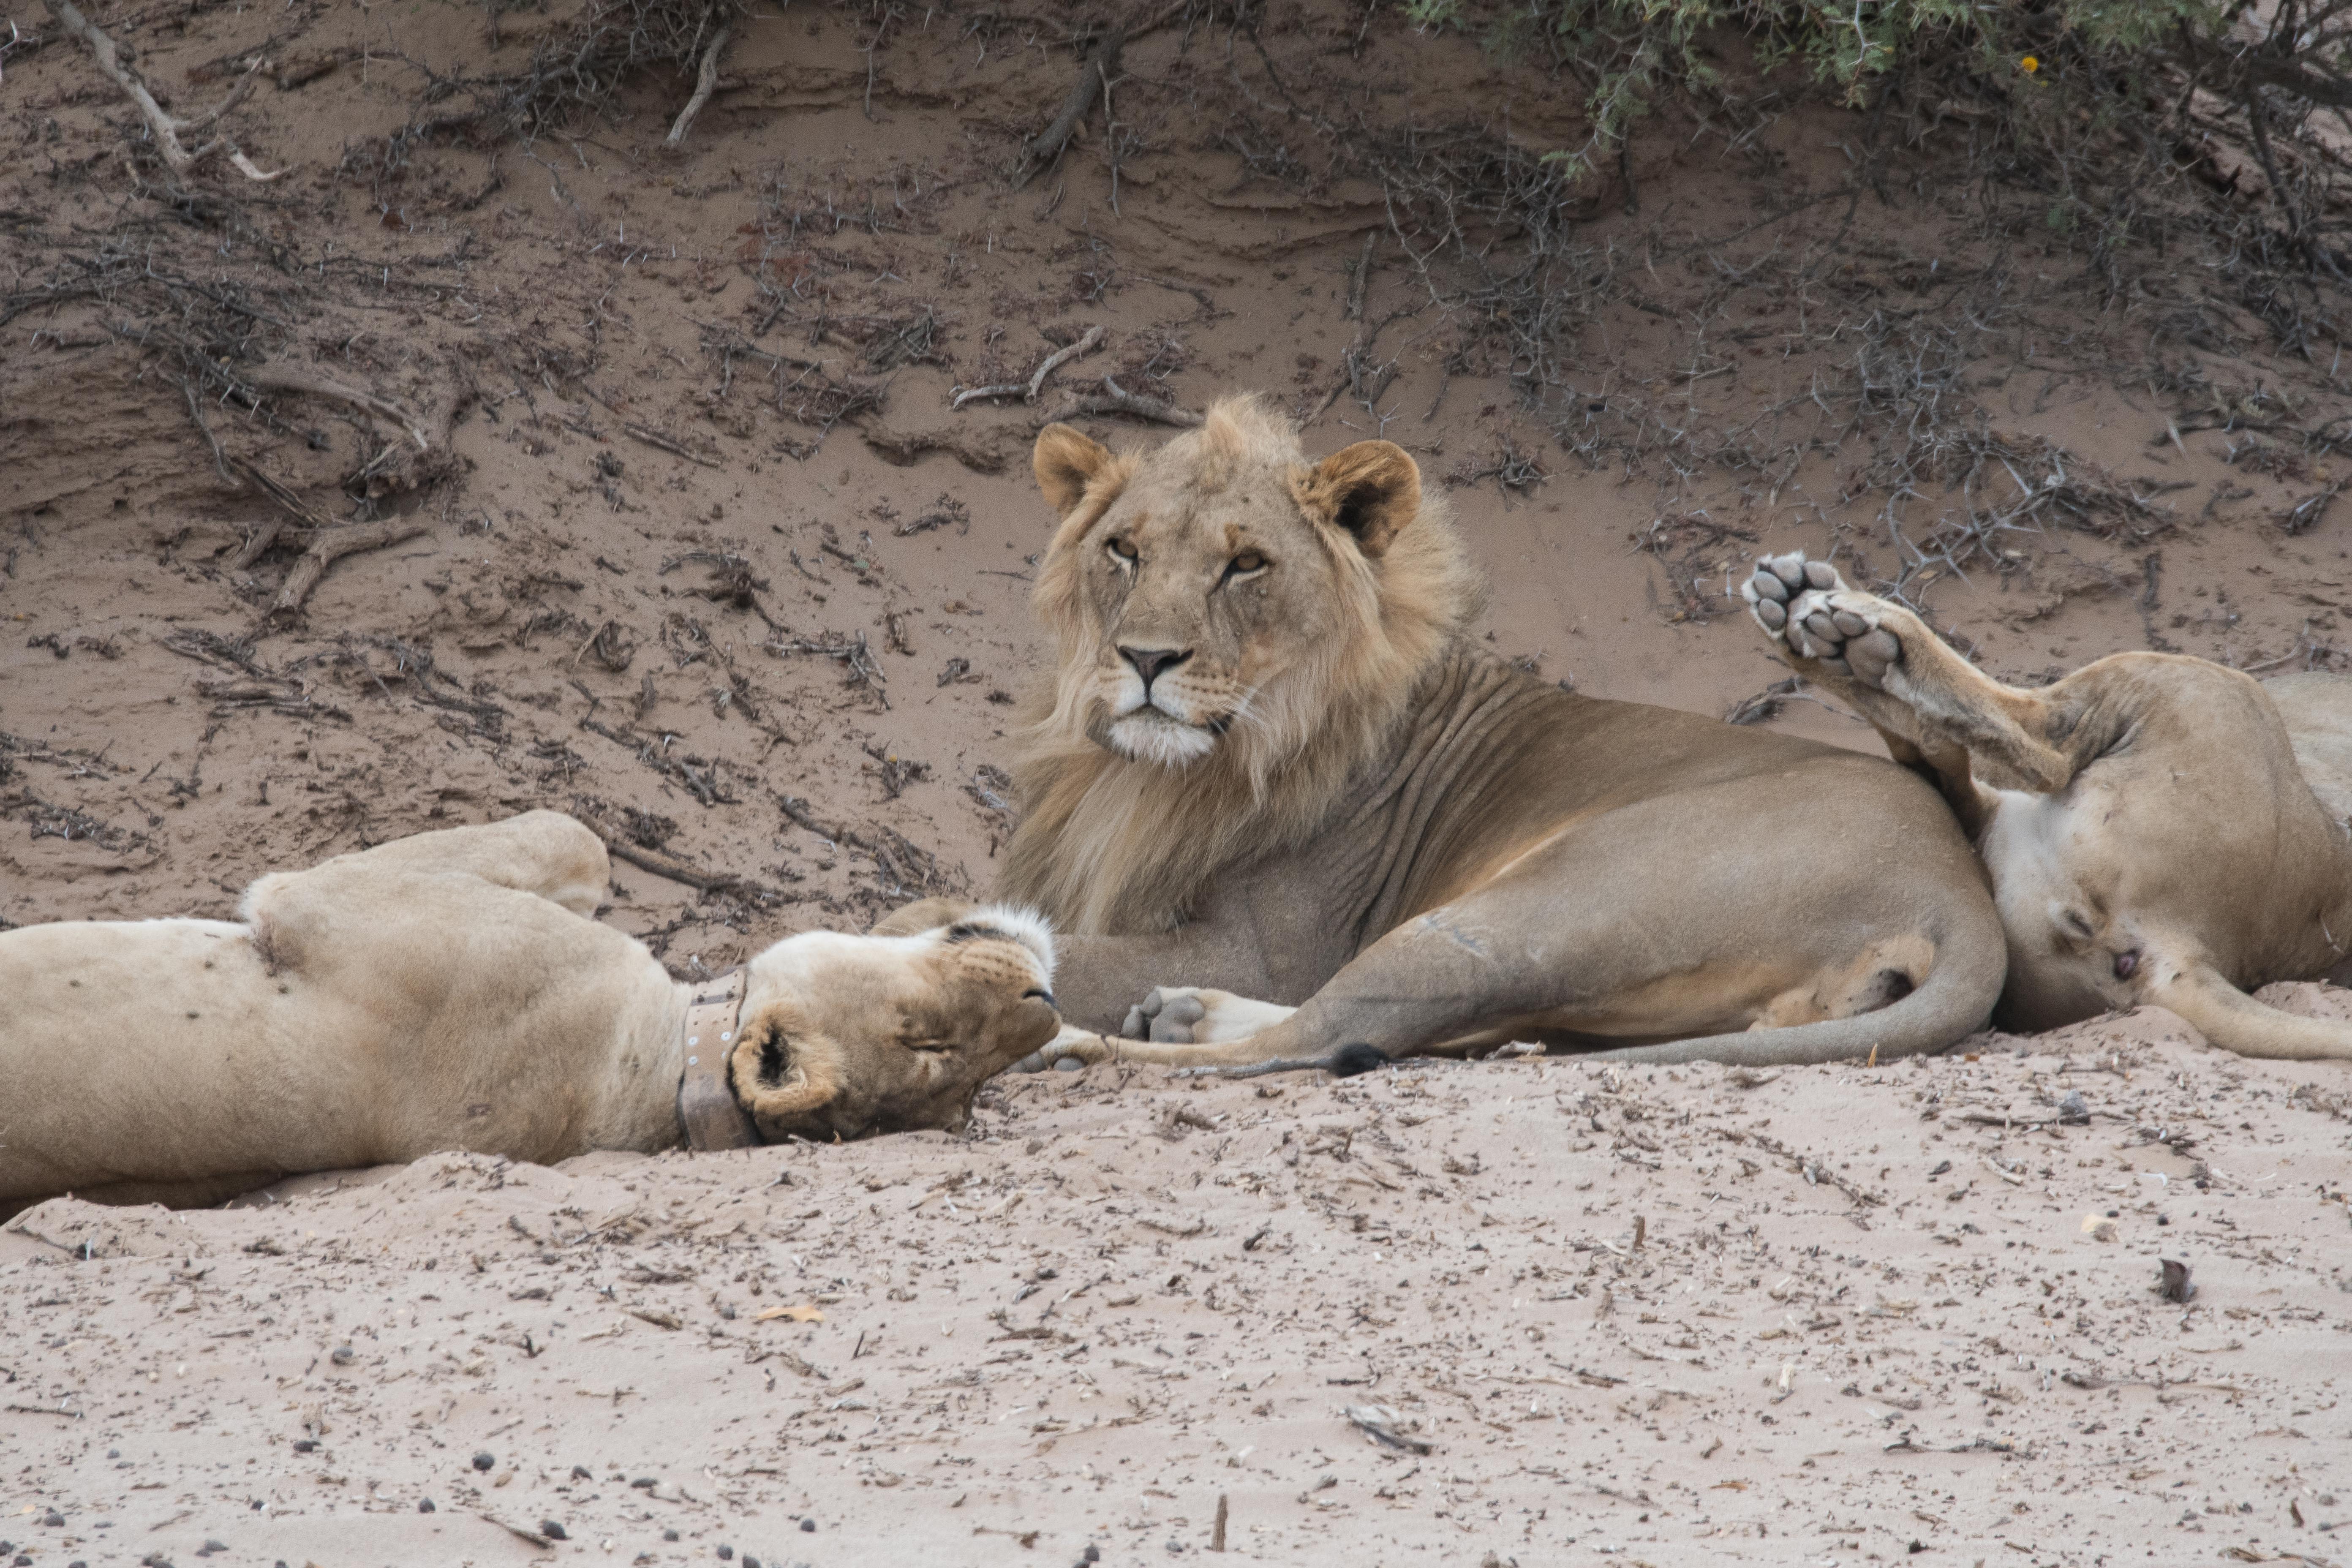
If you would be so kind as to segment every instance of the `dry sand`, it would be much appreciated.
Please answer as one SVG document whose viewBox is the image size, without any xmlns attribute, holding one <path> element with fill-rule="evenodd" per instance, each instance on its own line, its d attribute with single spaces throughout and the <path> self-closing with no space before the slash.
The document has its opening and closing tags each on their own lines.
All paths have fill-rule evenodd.
<svg viewBox="0 0 2352 1568">
<path fill-rule="evenodd" d="M 971 1139 L 928 1135 L 726 1155 L 589 1156 L 551 1170 L 468 1155 L 286 1183 L 219 1211 L 168 1215 L 52 1200 L 0 1234 L 12 1515 L 5 1531 L 41 1563 L 189 1557 L 216 1541 L 229 1562 L 710 1561 L 722 1545 L 770 1563 L 1075 1563 L 1090 1542 L 1115 1564 L 1205 1551 L 1223 1499 L 1229 1553 L 1271 1563 L 1752 1563 L 1934 1562 L 2342 1561 L 2333 1530 L 2352 1527 L 2352 1280 L 2343 1173 L 2351 1110 L 2337 1068 L 2240 1064 L 2192 1043 L 2163 1015 L 2027 1041 L 1988 1036 L 1959 1058 L 1794 1072 L 1744 1089 L 1717 1068 L 1615 1070 L 1557 1060 L 1415 1066 L 1358 1081 L 1190 1086 L 1111 1069 L 999 1081 Z M 2196 1294 L 2177 1305 L 2157 1294 L 2160 1258 L 2187 1260 Z M 1394 1444 L 1359 1429 L 1349 1410 L 1384 1407 Z"/>
<path fill-rule="evenodd" d="M 2277 353 L 2260 321 L 2186 264 L 2110 298 L 2026 219 L 1989 228 L 1947 133 L 1874 166 L 1881 195 L 1848 202 L 1854 117 L 1806 106 L 1754 127 L 1662 121 L 1637 159 L 1642 213 L 1599 191 L 1578 234 L 1618 281 L 1579 347 L 1569 451 L 1387 240 L 1349 315 L 1378 187 L 1264 178 L 1286 130 L 1257 66 L 1170 30 L 1129 47 L 1118 191 L 1098 139 L 1017 194 L 1000 172 L 1068 84 L 1069 54 L 1018 19 L 908 14 L 883 47 L 849 15 L 797 8 L 747 24 L 683 153 L 657 150 L 685 83 L 641 83 L 616 121 L 536 142 L 424 146 L 404 174 L 338 165 L 404 121 L 433 68 L 510 64 L 568 14 L 508 14 L 500 54 L 460 8 L 304 5 L 96 11 L 185 110 L 226 89 L 220 61 L 310 62 L 236 111 L 236 134 L 278 184 L 213 173 L 179 205 L 124 159 L 126 109 L 68 40 L 7 58 L 0 243 L 11 264 L 0 358 L 0 921 L 227 911 L 251 877 L 418 829 L 546 805 L 594 813 L 638 853 L 757 883 L 710 893 L 625 864 L 608 915 L 688 973 L 811 925 L 853 926 L 919 890 L 984 889 L 1007 827 L 1008 699 L 1046 658 L 1024 598 L 1049 521 L 1024 470 L 1043 406 L 1107 373 L 1190 406 L 1242 386 L 1289 400 L 1318 451 L 1380 431 L 1414 450 L 1495 577 L 1494 646 L 1583 689 L 1725 713 L 1783 674 L 1721 590 L 1757 550 L 1835 547 L 1857 578 L 1893 577 L 1990 670 L 2029 680 L 2119 647 L 2168 647 L 2257 668 L 2338 668 L 2352 533 L 2323 502 L 2344 459 L 2243 426 L 2320 427 L 2344 403 L 2331 367 Z M 1714 1069 L 1606 1073 L 1567 1060 L 1414 1067 L 1352 1084 L 1196 1085 L 1099 1069 L 992 1088 L 973 1136 L 522 1168 L 471 1157 L 291 1181 L 228 1210 L 175 1215 L 51 1202 L 0 1233 L 0 1535 L 34 1563 L 241 1562 L 738 1561 L 1127 1563 L 1206 1550 L 1222 1497 L 1230 1552 L 1272 1562 L 1690 1563 L 1708 1541 L 1751 1563 L 2343 1561 L 2352 1321 L 2346 1071 L 2236 1062 L 2152 1013 L 1915 1066 L 1808 1069 L 1742 1089 Z M 1574 140 L 1574 101 L 1555 82 L 1381 22 L 1343 57 L 1300 31 L 1269 38 L 1299 91 L 1472 102 L 1534 149 Z M 298 618 L 267 616 L 295 554 L 236 555 L 277 509 L 222 479 L 180 391 L 202 380 L 214 436 L 326 514 L 412 520 L 418 535 L 337 563 Z M 1964 489 L 1895 483 L 1882 384 L 1897 362 L 1942 376 L 1937 427 L 2000 440 Z M 332 375 L 418 411 L 433 449 L 331 401 L 281 397 L 266 421 L 224 399 L 191 353 Z M 1098 323 L 1108 340 L 1029 406 L 949 405 Z M 886 398 L 823 435 L 797 373 L 713 347 L 740 341 Z M 1906 552 L 1972 510 L 2019 517 L 1959 573 Z M 1764 721 L 1860 746 L 1860 726 L 1795 691 Z M 1355 342 L 1397 373 L 1370 405 L 1342 395 Z M 928 308 L 936 357 L 870 369 Z M 2155 1295 L 2160 1257 L 2192 1267 L 2188 1304 Z M 1397 1444 L 1349 1423 L 1349 1406 L 1384 1406 Z M 1549 477 L 1498 489 L 1514 454 Z"/>
</svg>

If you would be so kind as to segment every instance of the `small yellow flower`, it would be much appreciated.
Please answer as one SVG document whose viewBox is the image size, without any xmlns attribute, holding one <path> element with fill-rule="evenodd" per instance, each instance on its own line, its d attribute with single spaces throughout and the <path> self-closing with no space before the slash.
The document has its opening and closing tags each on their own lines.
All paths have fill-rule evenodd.
<svg viewBox="0 0 2352 1568">
<path fill-rule="evenodd" d="M 2036 56 L 2028 55 L 2021 59 L 2020 63 L 2021 70 L 2030 75 L 2037 73 L 2041 63 Z"/>
</svg>

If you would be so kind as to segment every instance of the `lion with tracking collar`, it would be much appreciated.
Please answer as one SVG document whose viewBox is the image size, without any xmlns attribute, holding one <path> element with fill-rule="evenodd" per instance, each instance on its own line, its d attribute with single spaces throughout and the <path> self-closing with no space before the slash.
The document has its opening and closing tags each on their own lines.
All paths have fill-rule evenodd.
<svg viewBox="0 0 2352 1568">
<path fill-rule="evenodd" d="M 1661 708 L 1592 699 L 1544 683 L 1476 647 L 1468 630 L 1482 592 L 1445 510 L 1402 447 L 1368 440 L 1312 463 L 1289 423 L 1244 398 L 1218 404 L 1202 426 L 1145 454 L 1118 455 L 1063 425 L 1040 433 L 1034 469 L 1060 521 L 1040 569 L 1034 605 L 1059 646 L 1056 679 L 1034 709 L 1016 780 L 1024 808 L 999 891 L 1044 910 L 1058 930 L 1064 1032 L 1034 1062 L 1117 1058 L 1179 1065 L 1311 1060 L 1343 1066 L 1530 1039 L 1649 1061 L 1802 1062 L 1934 1051 L 1984 1026 L 2002 988 L 2004 942 L 1983 869 L 1935 788 L 1892 762 Z"/>
<path fill-rule="evenodd" d="M 690 985 L 675 981 L 640 942 L 591 919 L 610 883 L 604 844 L 570 816 L 539 810 L 492 825 L 421 834 L 253 883 L 234 921 L 68 921 L 0 931 L 0 1215 L 68 1190 L 95 1201 L 200 1205 L 296 1173 L 394 1163 L 456 1148 L 543 1163 L 592 1151 L 726 1146 L 962 1124 L 980 1084 L 1055 1033 L 1051 934 L 1026 911 L 930 901 L 898 911 L 866 937 L 813 931 L 778 941 L 730 973 Z"/>
</svg>

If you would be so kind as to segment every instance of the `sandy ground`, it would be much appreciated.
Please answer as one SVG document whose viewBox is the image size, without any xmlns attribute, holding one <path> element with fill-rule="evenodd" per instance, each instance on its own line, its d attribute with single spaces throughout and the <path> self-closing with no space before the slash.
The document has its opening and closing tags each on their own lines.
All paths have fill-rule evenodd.
<svg viewBox="0 0 2352 1568">
<path fill-rule="evenodd" d="M 811 925 L 853 927 L 918 891 L 985 889 L 1006 831 L 1009 700 L 1045 658 L 1024 600 L 1049 520 L 1024 471 L 1039 420 L 1105 374 L 1188 407 L 1241 387 L 1285 399 L 1318 452 L 1378 431 L 1413 450 L 1494 576 L 1494 645 L 1580 687 L 1867 743 L 1853 721 L 1793 690 L 1723 590 L 1752 552 L 1802 546 L 1902 592 L 1995 674 L 2032 681 L 2119 647 L 2176 648 L 2259 670 L 2336 667 L 2352 560 L 2326 428 L 2347 389 L 2187 261 L 2146 267 L 2113 295 L 2016 200 L 1955 173 L 1948 128 L 1856 174 L 1856 117 L 1801 104 L 1749 122 L 1662 121 L 1635 158 L 1641 211 L 1596 189 L 1575 229 L 1603 292 L 1547 413 L 1521 402 L 1508 353 L 1431 301 L 1459 276 L 1418 270 L 1361 172 L 1329 172 L 1246 50 L 1170 29 L 1129 47 L 1117 173 L 1099 136 L 1019 192 L 1002 172 L 1070 80 L 1062 35 L 1013 17 L 909 13 L 882 44 L 858 15 L 799 7 L 751 19 L 683 152 L 656 145 L 688 84 L 653 79 L 579 134 L 428 142 L 399 170 L 377 155 L 437 72 L 510 66 L 569 14 L 509 12 L 494 48 L 471 11 L 301 5 L 98 8 L 184 112 L 259 57 L 272 76 L 233 122 L 272 186 L 211 171 L 184 200 L 125 152 L 128 110 L 68 40 L 12 49 L 0 100 L 0 921 L 226 912 L 251 877 L 418 829 L 546 805 L 591 814 L 646 864 L 619 866 L 609 915 L 688 973 Z M 2352 1339 L 2346 1074 L 2222 1059 L 2150 1014 L 1912 1067 L 1798 1071 L 1745 1089 L 1712 1070 L 1606 1074 L 1567 1061 L 1414 1067 L 1362 1083 L 1189 1086 L 1152 1074 L 1024 1078 L 989 1090 L 974 1136 L 524 1169 L 471 1158 L 293 1181 L 228 1210 L 171 1215 L 51 1202 L 0 1231 L 0 1538 L 32 1563 L 234 1562 L 746 1561 L 1131 1562 L 1207 1549 L 1222 1497 L 1230 1551 L 1274 1562 L 1684 1563 L 1725 1539 L 1743 1563 L 2337 1561 Z M 1338 55 L 1303 30 L 1269 38 L 1290 88 L 1375 119 L 1433 91 L 1539 151 L 1576 133 L 1558 82 L 1382 21 Z M 335 563 L 299 615 L 269 612 L 299 552 L 247 544 L 282 516 L 237 460 L 333 520 L 413 521 L 415 535 Z M 426 441 L 331 397 L 235 395 L 265 364 L 363 387 L 416 415 Z M 1039 399 L 951 404 L 1099 324 L 1107 337 Z M 2187 1304 L 2156 1295 L 2161 1257 L 2191 1266 Z"/>
<path fill-rule="evenodd" d="M 1271 1563 L 1744 1563 L 2344 1561 L 2334 1531 L 2352 1528 L 2352 1278 L 2343 1175 L 2352 1113 L 2339 1073 L 2223 1060 L 2155 1014 L 2029 1041 L 1984 1037 L 1965 1056 L 1897 1067 L 1820 1068 L 1744 1088 L 1717 1068 L 1611 1070 L 1560 1061 L 1415 1066 L 1360 1081 L 1189 1086 L 1108 1069 L 999 1081 L 975 1132 L 712 1156 L 589 1156 L 551 1170 L 465 1155 L 283 1184 L 224 1210 L 170 1215 L 52 1200 L 0 1233 L 11 1538 L 39 1564 L 218 1552 L 225 1562 L 710 1562 L 727 1548 L 764 1563 L 966 1563 L 1156 1562 L 1208 1549 L 1223 1505 L 1227 1553 Z M 2190 1265 L 2187 1304 L 2158 1297 L 2161 1258 Z"/>
</svg>

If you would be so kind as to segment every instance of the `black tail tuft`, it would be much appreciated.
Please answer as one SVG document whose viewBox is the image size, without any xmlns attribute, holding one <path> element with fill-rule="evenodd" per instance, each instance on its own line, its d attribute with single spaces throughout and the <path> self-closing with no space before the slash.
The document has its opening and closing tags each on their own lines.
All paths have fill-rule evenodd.
<svg viewBox="0 0 2352 1568">
<path fill-rule="evenodd" d="M 1389 1065 L 1389 1058 L 1376 1047 L 1367 1043 L 1359 1042 L 1343 1046 L 1328 1058 L 1327 1067 L 1333 1077 L 1343 1079 L 1357 1076 Z"/>
</svg>

